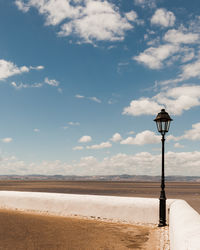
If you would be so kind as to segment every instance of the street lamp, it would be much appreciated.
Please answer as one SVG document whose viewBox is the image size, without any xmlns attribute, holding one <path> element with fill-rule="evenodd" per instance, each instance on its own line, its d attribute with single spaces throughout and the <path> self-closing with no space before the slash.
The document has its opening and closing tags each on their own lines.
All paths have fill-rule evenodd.
<svg viewBox="0 0 200 250">
<path fill-rule="evenodd" d="M 161 142 L 162 140 L 162 168 L 161 187 L 160 197 L 159 218 L 159 225 L 157 226 L 161 227 L 166 226 L 166 204 L 165 187 L 165 183 L 164 164 L 164 151 L 165 133 L 167 133 L 169 131 L 170 123 L 172 120 L 169 115 L 165 110 L 166 109 L 162 109 L 160 113 L 158 113 L 158 114 L 154 120 L 156 123 L 158 131 L 159 132 L 161 133 L 162 137 Z"/>
</svg>

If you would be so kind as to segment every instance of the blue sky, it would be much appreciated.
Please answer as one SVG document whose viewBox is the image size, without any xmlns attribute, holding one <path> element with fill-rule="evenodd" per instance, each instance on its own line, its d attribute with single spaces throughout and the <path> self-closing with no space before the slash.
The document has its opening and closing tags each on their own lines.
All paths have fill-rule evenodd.
<svg viewBox="0 0 200 250">
<path fill-rule="evenodd" d="M 10 1 L 0 0 L 0 112 L 1 116 L 0 129 L 0 174 L 61 174 L 65 175 L 130 174 L 138 174 L 159 175 L 161 162 L 160 150 L 161 146 L 160 138 L 153 120 L 163 106 L 173 119 L 166 143 L 166 175 L 193 175 L 200 176 L 200 119 L 198 115 L 200 108 L 200 8 L 197 0 L 193 0 L 191 5 L 188 1 L 140 0 L 107 1 L 95 0 L 16 0 Z"/>
</svg>

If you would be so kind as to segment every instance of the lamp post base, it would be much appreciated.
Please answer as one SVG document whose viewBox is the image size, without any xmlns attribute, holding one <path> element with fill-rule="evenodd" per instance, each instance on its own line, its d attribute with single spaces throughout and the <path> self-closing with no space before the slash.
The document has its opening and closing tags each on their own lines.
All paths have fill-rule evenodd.
<svg viewBox="0 0 200 250">
<path fill-rule="evenodd" d="M 160 222 L 158 225 L 158 227 L 163 227 L 167 226 L 167 224 L 163 222 Z"/>
<path fill-rule="evenodd" d="M 165 192 L 163 189 L 161 192 L 159 202 L 160 200 L 159 213 L 159 223 L 158 227 L 163 227 L 167 225 L 166 222 L 166 199 Z"/>
</svg>

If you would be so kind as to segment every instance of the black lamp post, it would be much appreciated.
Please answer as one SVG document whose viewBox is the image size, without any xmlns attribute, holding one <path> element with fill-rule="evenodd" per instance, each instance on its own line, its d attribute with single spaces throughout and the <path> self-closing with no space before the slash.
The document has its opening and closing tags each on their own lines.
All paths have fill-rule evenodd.
<svg viewBox="0 0 200 250">
<path fill-rule="evenodd" d="M 162 140 L 162 169 L 161 186 L 160 199 L 159 216 L 159 225 L 157 226 L 161 227 L 166 226 L 166 204 L 165 187 L 165 183 L 164 164 L 164 151 L 165 133 L 167 133 L 169 131 L 170 123 L 172 120 L 169 115 L 165 110 L 166 109 L 162 109 L 161 111 L 154 120 L 156 123 L 158 131 L 159 132 L 161 133 L 162 137 L 161 142 Z"/>
</svg>

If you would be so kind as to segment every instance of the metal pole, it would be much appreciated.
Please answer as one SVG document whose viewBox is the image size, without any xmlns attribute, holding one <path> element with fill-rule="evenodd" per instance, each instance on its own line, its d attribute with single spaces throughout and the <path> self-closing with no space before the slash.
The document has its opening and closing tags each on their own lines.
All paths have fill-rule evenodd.
<svg viewBox="0 0 200 250">
<path fill-rule="evenodd" d="M 165 182 L 164 165 L 164 148 L 165 136 L 163 133 L 162 137 L 161 142 L 162 140 L 162 170 L 161 185 L 160 200 L 159 198 L 160 203 L 159 218 L 159 225 L 157 226 L 161 227 L 166 226 L 166 204 L 165 187 Z"/>
</svg>

